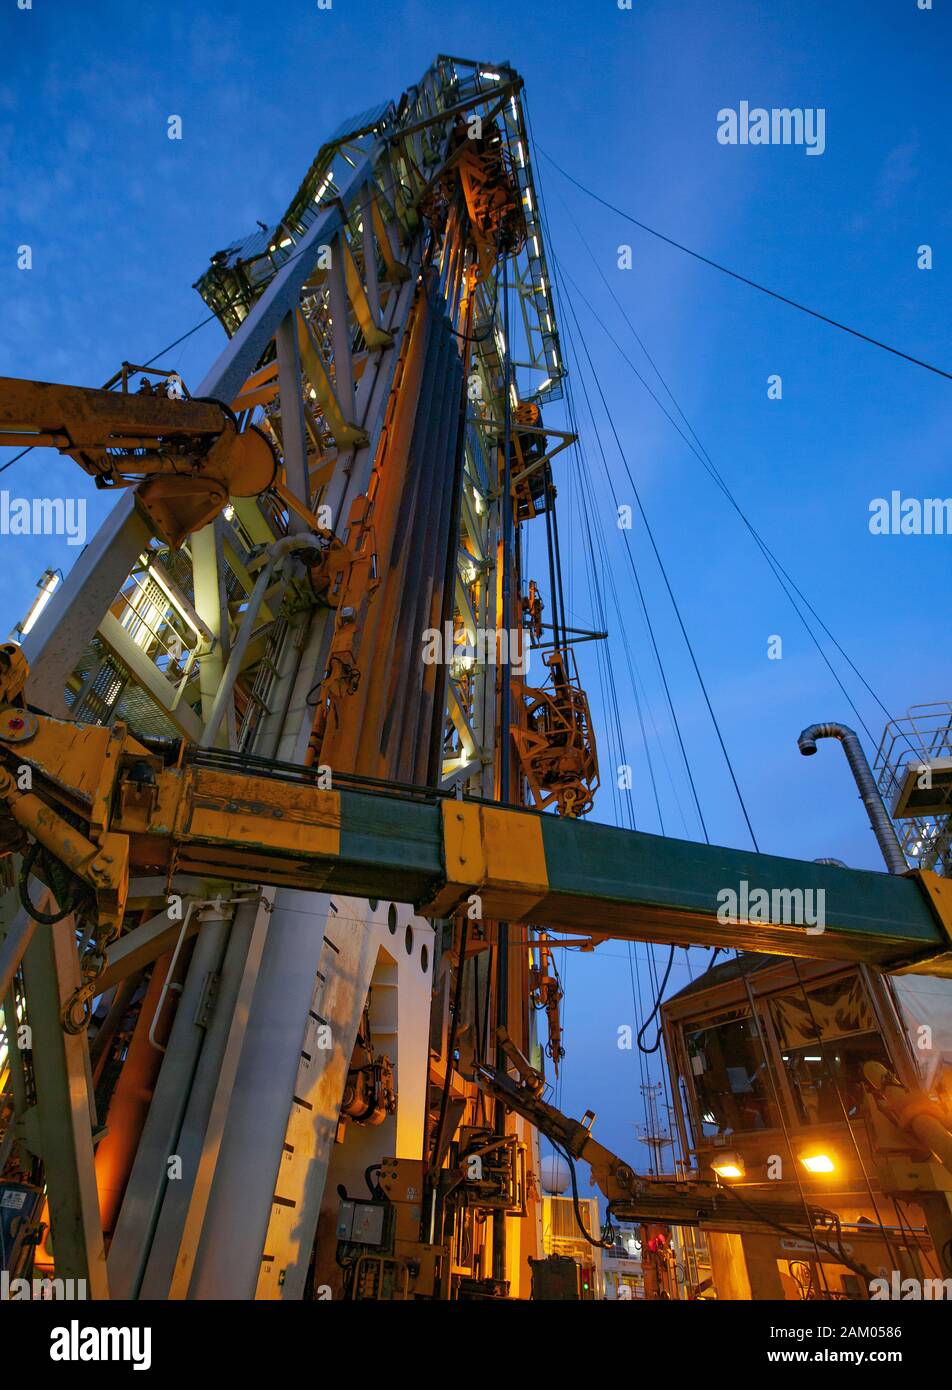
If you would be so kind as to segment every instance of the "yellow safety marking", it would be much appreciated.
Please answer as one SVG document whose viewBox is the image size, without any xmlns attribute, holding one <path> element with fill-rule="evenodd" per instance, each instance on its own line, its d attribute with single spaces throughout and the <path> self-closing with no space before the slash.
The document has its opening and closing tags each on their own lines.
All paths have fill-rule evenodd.
<svg viewBox="0 0 952 1390">
<path fill-rule="evenodd" d="M 341 827 L 341 794 L 304 785 L 290 785 L 272 780 L 202 770 L 196 772 L 190 789 L 184 793 L 188 811 L 181 833 L 182 843 L 192 844 L 199 842 L 238 845 L 281 855 L 322 856 L 338 857 L 340 853 Z"/>
<path fill-rule="evenodd" d="M 948 935 L 952 941 L 952 880 L 927 870 L 918 870 L 915 875 L 925 890 L 937 915 L 942 923 Z"/>
<path fill-rule="evenodd" d="M 918 880 L 928 899 L 934 915 L 944 932 L 946 940 L 941 949 L 924 959 L 918 959 L 902 967 L 890 967 L 890 974 L 928 974 L 952 979 L 952 881 L 929 870 L 916 870 L 907 875 Z"/>
<path fill-rule="evenodd" d="M 546 891 L 548 884 L 540 818 L 501 808 L 480 805 L 484 841 L 492 880 L 540 886 L 540 891 Z"/>
<path fill-rule="evenodd" d="M 442 807 L 446 884 L 448 890 L 461 889 L 468 885 L 482 883 L 486 875 L 486 869 L 478 805 L 471 802 L 445 800 Z"/>
<path fill-rule="evenodd" d="M 540 817 L 504 808 L 448 799 L 441 806 L 444 844 L 445 883 L 427 911 L 433 915 L 448 915 L 457 908 L 466 905 L 471 894 L 478 894 L 481 901 L 480 916 L 519 920 L 528 917 L 535 906 L 548 895 L 549 888 Z"/>
</svg>

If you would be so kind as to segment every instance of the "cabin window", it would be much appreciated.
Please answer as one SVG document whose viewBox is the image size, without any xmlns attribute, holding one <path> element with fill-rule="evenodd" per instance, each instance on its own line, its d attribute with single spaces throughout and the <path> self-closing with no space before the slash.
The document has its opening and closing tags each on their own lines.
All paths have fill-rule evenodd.
<svg viewBox="0 0 952 1390">
<path fill-rule="evenodd" d="M 783 1066 L 793 1098 L 797 1122 L 807 1124 L 842 1122 L 845 1114 L 850 1120 L 862 1114 L 863 1064 L 874 1060 L 889 1065 L 889 1060 L 866 989 L 859 975 L 852 973 L 819 985 L 809 985 L 769 997 L 768 1004 L 780 1045 Z"/>
<path fill-rule="evenodd" d="M 700 1138 L 772 1128 L 778 1123 L 762 1040 L 748 1007 L 744 1006 L 714 1016 L 700 1026 L 684 1027 L 684 1037 L 689 1071 L 688 1084 L 693 1087 Z"/>
</svg>

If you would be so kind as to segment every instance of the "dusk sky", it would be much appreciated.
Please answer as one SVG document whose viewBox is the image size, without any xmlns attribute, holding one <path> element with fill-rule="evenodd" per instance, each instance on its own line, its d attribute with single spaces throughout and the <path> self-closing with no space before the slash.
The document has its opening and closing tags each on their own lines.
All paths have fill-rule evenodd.
<svg viewBox="0 0 952 1390">
<path fill-rule="evenodd" d="M 808 761 L 795 746 L 802 726 L 832 719 L 863 729 L 742 523 L 586 307 L 586 299 L 634 365 L 676 414 L 600 275 L 601 271 L 735 498 L 891 715 L 952 696 L 949 664 L 950 536 L 871 535 L 870 504 L 876 497 L 946 497 L 952 382 L 784 306 L 654 239 L 587 197 L 553 169 L 538 148 L 609 203 L 727 267 L 950 373 L 950 5 L 921 10 L 915 0 L 652 0 L 531 3 L 337 0 L 325 11 L 314 0 L 146 5 L 5 0 L 0 18 L 0 229 L 1 374 L 100 386 L 124 360 L 144 361 L 207 315 L 192 286 L 216 250 L 281 215 L 322 141 L 350 115 L 400 93 L 442 52 L 513 65 L 522 73 L 537 148 L 530 153 L 550 224 L 549 253 L 561 266 L 586 346 L 564 301 L 560 315 L 585 453 L 562 453 L 556 465 L 570 624 L 597 627 L 588 533 L 606 556 L 608 640 L 600 669 L 592 645 L 578 648 L 600 744 L 603 786 L 594 815 L 609 822 L 627 811 L 612 789 L 619 760 L 634 767 L 633 812 L 638 829 L 661 831 L 631 679 L 640 699 L 666 833 L 694 839 L 702 836 L 602 466 L 599 439 L 619 502 L 634 505 L 633 493 L 589 368 L 586 348 L 652 528 L 762 851 L 883 867 L 840 749 L 828 742 Z M 598 1111 L 601 1141 L 644 1164 L 632 1126 L 643 1119 L 638 1054 L 617 1050 L 616 1027 L 636 1021 L 625 945 L 567 960 L 563 1108 Z M 711 842 L 748 847 L 751 841 L 690 659 L 644 528 L 637 518 L 630 539 Z M 719 144 L 718 112 L 741 105 L 823 110 L 826 147 Z M 71 567 L 79 551 L 59 539 L 1 537 L 0 639 L 24 616 L 45 566 Z M 87 498 L 90 537 L 109 504 L 72 461 L 36 451 L 0 474 L 0 490 Z M 161 360 L 191 384 L 201 379 L 225 340 L 213 322 Z M 814 623 L 826 653 L 877 742 L 887 716 Z M 544 534 L 529 534 L 529 571 L 546 587 Z M 608 732 L 606 672 L 616 685 L 623 746 Z M 652 994 L 643 946 L 635 954 L 644 998 Z M 689 960 L 679 951 L 670 987 L 688 982 Z M 566 428 L 566 403 L 548 408 L 546 422 Z M 182 141 L 166 138 L 169 115 L 182 117 Z M 618 269 L 621 245 L 631 245 L 632 269 Z M 782 660 L 767 658 L 772 636 L 782 638 Z M 781 377 L 782 399 L 768 398 L 769 377 Z M 932 269 L 919 269 L 920 246 L 931 247 Z M 31 247 L 32 269 L 18 268 L 21 246 Z"/>
</svg>

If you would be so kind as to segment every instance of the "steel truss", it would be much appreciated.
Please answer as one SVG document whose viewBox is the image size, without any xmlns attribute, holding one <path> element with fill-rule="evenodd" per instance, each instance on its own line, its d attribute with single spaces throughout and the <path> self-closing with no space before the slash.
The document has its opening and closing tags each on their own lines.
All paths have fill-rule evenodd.
<svg viewBox="0 0 952 1390">
<path fill-rule="evenodd" d="M 518 358 L 525 400 L 557 399 L 563 370 L 516 72 L 443 55 L 404 96 L 347 121 L 320 152 L 285 214 L 274 226 L 215 255 L 197 286 L 230 338 L 192 394 L 228 403 L 243 424 L 253 418 L 269 432 L 282 457 L 283 479 L 262 498 L 239 499 L 177 551 L 160 541 L 129 491 L 123 494 L 25 642 L 32 704 L 57 717 L 104 725 L 126 722 L 138 732 L 303 765 L 314 755 L 315 698 L 323 698 L 351 741 L 334 768 L 452 784 L 490 796 L 500 760 L 496 668 L 426 675 L 401 698 L 393 683 L 412 655 L 405 646 L 387 666 L 384 641 L 356 653 L 361 717 L 348 713 L 347 691 L 328 686 L 328 655 L 343 652 L 350 607 L 316 598 L 299 554 L 326 547 L 329 534 L 353 550 L 338 574 L 351 577 L 366 560 L 365 591 L 380 583 L 381 611 L 436 618 L 493 629 L 497 625 L 500 506 L 494 421 L 503 415 L 498 272 L 474 285 L 458 205 L 438 241 L 419 209 L 448 160 L 455 125 L 476 115 L 499 130 L 517 182 L 527 236 L 510 258 L 522 332 Z M 103 1134 L 94 1099 L 104 1049 L 60 1027 L 60 1010 L 80 980 L 74 919 L 35 931 L 4 1001 L 6 1018 L 26 1016 L 33 1042 L 22 1050 L 8 1027 L 14 1119 L 4 1148 L 42 1166 L 59 1276 L 86 1278 L 91 1297 L 302 1297 L 337 1132 L 341 1088 L 370 986 L 398 997 L 380 1028 L 399 1057 L 401 1100 L 390 1152 L 419 1147 L 426 1103 L 428 1018 L 410 1004 L 433 973 L 433 927 L 405 906 L 174 874 L 133 880 L 125 931 L 96 983 L 113 1003 L 99 1029 L 106 1039 L 150 965 L 149 1007 L 178 995 L 168 1036 L 135 1030 L 114 1096 L 147 1082 L 152 1097 L 130 1149 L 121 1132 Z M 412 419 L 394 419 L 395 386 L 409 370 L 432 392 Z M 418 471 L 387 497 L 388 448 L 396 438 Z M 14 944 L 32 928 L 7 893 L 0 921 Z M 425 525 L 407 521 L 400 502 L 419 500 L 426 475 L 432 503 Z M 371 769 L 369 745 L 387 714 L 386 747 Z M 414 587 L 408 555 L 431 566 L 426 588 Z M 334 1048 L 323 1055 L 314 1044 L 316 1028 L 331 1026 Z M 381 544 L 381 517 L 390 519 L 389 552 Z"/>
</svg>

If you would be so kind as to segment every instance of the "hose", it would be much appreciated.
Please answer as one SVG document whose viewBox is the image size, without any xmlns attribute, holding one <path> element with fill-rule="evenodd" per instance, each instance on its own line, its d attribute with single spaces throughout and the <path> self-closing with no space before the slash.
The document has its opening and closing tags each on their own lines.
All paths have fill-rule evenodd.
<svg viewBox="0 0 952 1390">
<path fill-rule="evenodd" d="M 43 925 L 55 925 L 73 912 L 75 903 L 74 892 L 68 875 L 58 862 L 47 855 L 38 841 L 34 841 L 22 861 L 18 878 L 18 888 L 19 900 L 26 911 L 34 920 Z M 29 879 L 33 872 L 38 860 L 42 861 L 42 872 L 61 909 L 54 913 L 47 913 L 38 908 L 31 900 L 29 894 Z"/>
</svg>

